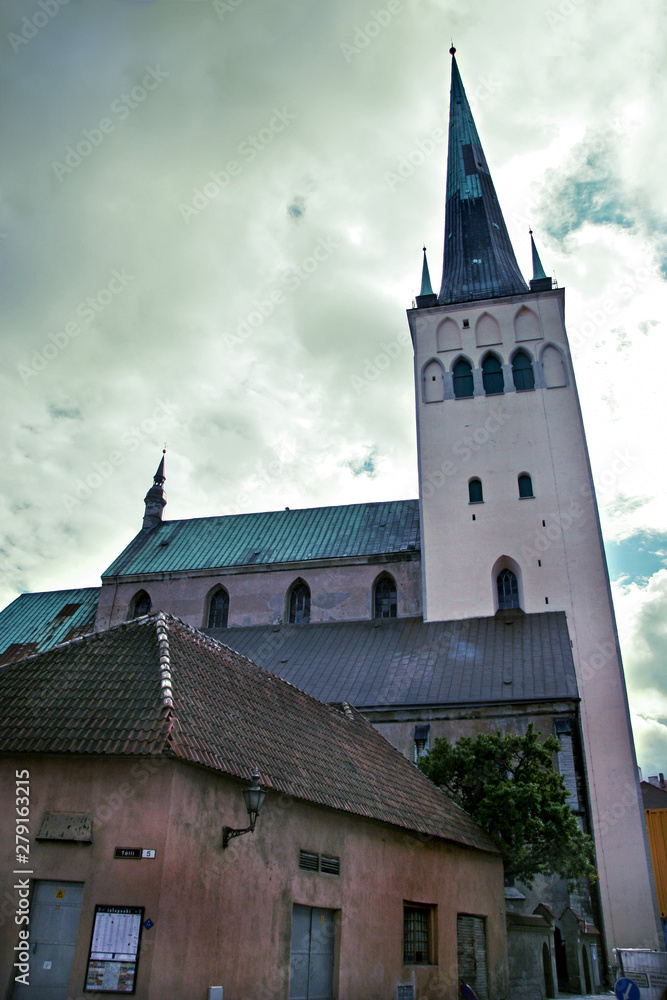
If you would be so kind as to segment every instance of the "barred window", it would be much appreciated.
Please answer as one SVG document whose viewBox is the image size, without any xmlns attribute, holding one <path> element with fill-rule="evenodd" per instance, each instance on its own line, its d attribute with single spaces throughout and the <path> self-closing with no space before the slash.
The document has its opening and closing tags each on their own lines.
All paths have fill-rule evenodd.
<svg viewBox="0 0 667 1000">
<path fill-rule="evenodd" d="M 289 603 L 289 623 L 300 624 L 304 624 L 310 622 L 310 606 L 311 598 L 310 589 L 306 583 L 302 581 L 298 581 L 293 587 L 290 594 Z"/>
<path fill-rule="evenodd" d="M 535 386 L 534 372 L 530 358 L 524 351 L 518 351 L 514 356 L 512 364 L 513 381 L 517 391 L 521 391 L 534 390 Z"/>
<path fill-rule="evenodd" d="M 431 959 L 431 907 L 404 906 L 404 964 L 429 964 Z"/>
<path fill-rule="evenodd" d="M 494 355 L 488 354 L 484 360 L 482 366 L 483 385 L 486 395 L 504 393 L 504 380 L 501 363 Z"/>
<path fill-rule="evenodd" d="M 375 619 L 393 618 L 397 617 L 397 589 L 394 581 L 390 576 L 385 576 L 376 583 L 374 601 L 374 615 Z"/>
<path fill-rule="evenodd" d="M 519 608 L 519 602 L 518 583 L 516 575 L 510 569 L 503 569 L 497 577 L 498 599 L 498 606 L 499 610 L 503 610 Z"/>
<path fill-rule="evenodd" d="M 229 599 L 228 593 L 224 589 L 220 588 L 211 596 L 209 604 L 208 623 L 208 628 L 226 628 L 228 623 Z"/>
</svg>

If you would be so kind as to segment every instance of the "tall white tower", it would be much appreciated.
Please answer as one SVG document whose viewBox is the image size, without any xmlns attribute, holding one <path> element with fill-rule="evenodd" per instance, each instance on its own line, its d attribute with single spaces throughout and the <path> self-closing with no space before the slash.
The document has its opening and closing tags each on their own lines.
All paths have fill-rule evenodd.
<svg viewBox="0 0 667 1000">
<path fill-rule="evenodd" d="M 564 320 L 564 293 L 545 276 L 533 243 L 534 279 L 527 286 L 519 270 L 452 50 L 452 68 L 443 281 L 438 297 L 432 291 L 425 256 L 421 294 L 408 316 L 414 347 L 422 544 L 424 619 L 430 621 L 489 616 L 510 607 L 531 613 L 559 610 L 566 612 L 578 680 L 589 797 L 600 879 L 600 896 L 607 947 L 661 947 L 628 705 L 593 483 Z"/>
</svg>

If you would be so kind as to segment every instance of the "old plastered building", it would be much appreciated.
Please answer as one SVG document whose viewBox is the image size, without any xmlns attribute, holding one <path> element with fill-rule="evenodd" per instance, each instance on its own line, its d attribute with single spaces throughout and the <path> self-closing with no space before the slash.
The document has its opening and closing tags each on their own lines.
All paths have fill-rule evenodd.
<svg viewBox="0 0 667 1000">
<path fill-rule="evenodd" d="M 96 604 L 90 591 L 23 595 L 0 616 L 0 653 L 9 661 L 90 627 L 101 630 L 160 609 L 180 617 L 324 701 L 349 701 L 411 760 L 440 736 L 452 737 L 500 728 L 523 731 L 529 722 L 561 739 L 559 762 L 572 796 L 572 805 L 596 840 L 599 890 L 571 892 L 557 880 L 507 888 L 511 935 L 541 956 L 535 982 L 523 984 L 531 997 L 560 988 L 582 989 L 604 977 L 614 947 L 659 947 L 658 927 L 625 686 L 592 478 L 564 320 L 564 293 L 545 274 L 533 242 L 534 277 L 527 285 L 519 270 L 460 77 L 453 58 L 443 279 L 439 295 L 433 293 L 425 254 L 421 292 L 407 316 L 414 346 L 420 499 L 170 521 L 164 519 L 164 458 L 147 495 L 143 528 L 105 573 Z"/>
</svg>

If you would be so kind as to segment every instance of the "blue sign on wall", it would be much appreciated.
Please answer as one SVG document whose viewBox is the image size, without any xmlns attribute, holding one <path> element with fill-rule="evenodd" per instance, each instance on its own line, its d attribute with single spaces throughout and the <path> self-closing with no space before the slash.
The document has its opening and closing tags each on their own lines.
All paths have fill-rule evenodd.
<svg viewBox="0 0 667 1000">
<path fill-rule="evenodd" d="M 635 982 L 628 978 L 621 978 L 616 982 L 614 990 L 616 997 L 620 1000 L 640 1000 L 640 992 L 639 988 Z"/>
</svg>

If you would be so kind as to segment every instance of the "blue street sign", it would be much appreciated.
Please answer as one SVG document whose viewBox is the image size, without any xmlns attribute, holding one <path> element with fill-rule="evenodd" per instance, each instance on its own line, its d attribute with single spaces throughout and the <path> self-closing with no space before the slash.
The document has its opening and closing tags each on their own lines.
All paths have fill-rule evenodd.
<svg viewBox="0 0 667 1000">
<path fill-rule="evenodd" d="M 153 925 L 154 927 L 154 922 L 149 918 L 144 921 L 144 926 L 148 931 Z"/>
<path fill-rule="evenodd" d="M 640 1000 L 640 992 L 639 988 L 635 982 L 628 978 L 620 978 L 615 985 L 614 990 L 617 1000 Z"/>
</svg>

